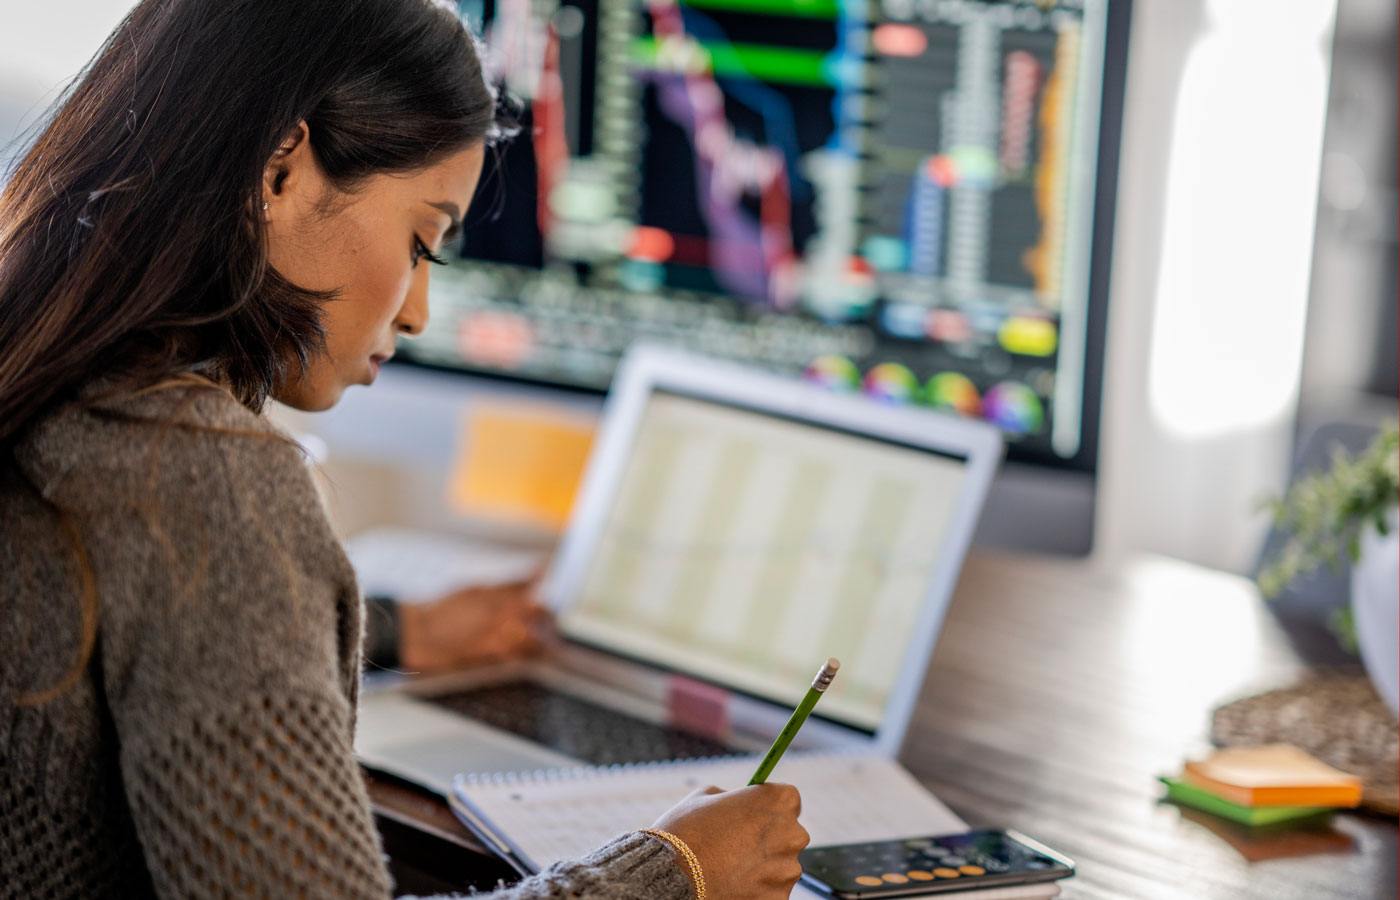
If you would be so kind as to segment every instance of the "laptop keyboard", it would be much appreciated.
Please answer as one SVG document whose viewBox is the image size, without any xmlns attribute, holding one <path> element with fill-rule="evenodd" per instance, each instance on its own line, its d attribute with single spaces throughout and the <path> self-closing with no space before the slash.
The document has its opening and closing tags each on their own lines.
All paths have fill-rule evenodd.
<svg viewBox="0 0 1400 900">
<path fill-rule="evenodd" d="M 734 751 L 717 741 L 636 718 L 598 704 L 528 682 L 519 682 L 426 698 L 433 703 L 595 765 L 606 765 L 728 755 Z"/>
</svg>

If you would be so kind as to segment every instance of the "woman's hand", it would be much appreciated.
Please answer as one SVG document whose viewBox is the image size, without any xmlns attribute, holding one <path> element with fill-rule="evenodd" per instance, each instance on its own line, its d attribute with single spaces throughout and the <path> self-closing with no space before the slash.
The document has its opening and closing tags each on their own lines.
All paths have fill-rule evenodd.
<svg viewBox="0 0 1400 900">
<path fill-rule="evenodd" d="M 653 826 L 674 835 L 686 843 L 699 859 L 709 896 L 726 900 L 787 900 L 802 871 L 797 855 L 809 842 L 809 835 L 797 820 L 801 807 L 800 794 L 792 785 L 762 784 L 723 793 L 716 787 L 698 789 L 660 817 Z"/>
<path fill-rule="evenodd" d="M 487 587 L 473 587 L 460 590 L 432 602 L 404 604 L 399 607 L 400 627 L 400 664 L 405 670 L 426 673 L 448 671 L 488 663 L 521 658 L 537 650 L 541 643 L 541 634 L 550 616 L 535 600 L 539 574 L 523 581 Z"/>
</svg>

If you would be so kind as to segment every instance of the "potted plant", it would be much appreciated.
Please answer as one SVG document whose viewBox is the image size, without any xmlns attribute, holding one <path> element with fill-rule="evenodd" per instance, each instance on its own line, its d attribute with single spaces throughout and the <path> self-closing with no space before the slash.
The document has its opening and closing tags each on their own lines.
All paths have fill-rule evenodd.
<svg viewBox="0 0 1400 900">
<path fill-rule="evenodd" d="M 1295 578 L 1326 564 L 1337 567 L 1345 557 L 1352 562 L 1351 625 L 1362 660 L 1375 687 L 1394 712 L 1400 713 L 1400 531 L 1397 527 L 1397 506 L 1400 502 L 1400 432 L 1394 422 L 1381 430 L 1367 449 L 1354 458 L 1339 449 L 1334 455 L 1330 470 L 1298 480 L 1283 498 L 1269 502 L 1277 526 L 1291 535 L 1285 545 L 1259 574 L 1259 585 L 1266 596 L 1274 596 Z"/>
</svg>

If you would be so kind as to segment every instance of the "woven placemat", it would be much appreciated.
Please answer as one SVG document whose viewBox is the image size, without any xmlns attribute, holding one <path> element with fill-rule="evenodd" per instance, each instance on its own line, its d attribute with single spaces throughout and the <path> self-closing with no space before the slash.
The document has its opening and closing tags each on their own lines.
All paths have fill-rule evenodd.
<svg viewBox="0 0 1400 900">
<path fill-rule="evenodd" d="M 1281 742 L 1293 744 L 1336 768 L 1363 778 L 1363 807 L 1394 817 L 1400 810 L 1400 723 L 1364 675 L 1334 674 L 1316 675 L 1294 686 L 1264 693 L 1221 706 L 1213 715 L 1211 739 L 1219 746 L 1254 745 Z"/>
</svg>

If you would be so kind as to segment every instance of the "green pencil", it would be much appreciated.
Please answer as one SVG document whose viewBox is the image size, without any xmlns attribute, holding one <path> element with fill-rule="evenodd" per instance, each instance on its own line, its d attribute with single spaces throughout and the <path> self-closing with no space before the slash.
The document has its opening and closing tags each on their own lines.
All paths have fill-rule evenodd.
<svg viewBox="0 0 1400 900">
<path fill-rule="evenodd" d="M 818 672 L 806 694 L 760 763 L 748 785 L 755 785 L 764 783 L 783 755 L 821 696 L 832 682 L 840 665 L 839 661 L 830 657 Z"/>
</svg>

